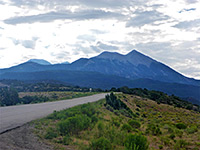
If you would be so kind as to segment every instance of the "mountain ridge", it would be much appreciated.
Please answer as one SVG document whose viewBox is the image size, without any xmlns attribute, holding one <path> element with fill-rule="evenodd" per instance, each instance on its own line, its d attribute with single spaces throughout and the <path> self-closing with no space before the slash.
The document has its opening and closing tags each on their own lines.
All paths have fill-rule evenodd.
<svg viewBox="0 0 200 150">
<path fill-rule="evenodd" d="M 147 78 L 164 82 L 177 83 L 186 84 L 190 84 L 200 86 L 200 80 L 195 79 L 186 77 L 168 66 L 149 57 L 133 49 L 132 51 L 125 55 L 120 54 L 116 52 L 109 52 L 105 51 L 97 56 L 90 58 L 81 58 L 75 61 L 70 64 L 59 64 L 43 65 L 36 62 L 30 61 L 23 63 L 19 65 L 4 69 L 0 69 L 0 75 L 7 72 L 34 72 L 39 71 L 60 70 L 68 70 L 87 71 L 98 72 L 104 74 L 111 75 L 115 75 L 126 78 L 130 79 L 134 79 Z"/>
<path fill-rule="evenodd" d="M 191 78 L 186 77 L 164 64 L 155 60 L 150 57 L 143 54 L 135 50 L 134 50 L 125 55 L 120 54 L 116 52 L 104 52 L 95 57 L 89 58 L 81 58 L 69 64 L 59 64 L 43 65 L 33 62 L 26 62 L 22 64 L 5 69 L 0 69 L 0 80 L 5 79 L 30 80 L 34 80 L 34 81 L 47 79 L 51 80 L 55 80 L 66 83 L 69 82 L 75 85 L 92 87 L 99 88 L 105 88 L 125 86 L 133 87 L 148 88 L 152 90 L 159 90 L 166 93 L 171 94 L 176 94 L 181 97 L 187 98 L 189 97 L 194 98 L 200 101 L 200 80 L 196 80 Z"/>
<path fill-rule="evenodd" d="M 31 59 L 26 62 L 32 62 L 42 65 L 51 65 L 51 63 L 43 59 Z"/>
<path fill-rule="evenodd" d="M 192 84 L 200 86 L 200 82 L 199 81 L 194 79 L 188 78 L 179 73 L 168 66 L 153 59 L 135 50 L 132 51 L 128 53 L 129 54 L 124 55 L 114 52 L 104 52 L 99 55 L 95 57 L 89 58 L 82 58 L 72 63 L 71 65 L 73 69 L 74 70 L 89 71 L 93 71 L 106 74 L 118 75 L 119 76 L 128 78 L 132 79 L 147 78 L 164 82 L 166 82 L 188 84 Z"/>
</svg>

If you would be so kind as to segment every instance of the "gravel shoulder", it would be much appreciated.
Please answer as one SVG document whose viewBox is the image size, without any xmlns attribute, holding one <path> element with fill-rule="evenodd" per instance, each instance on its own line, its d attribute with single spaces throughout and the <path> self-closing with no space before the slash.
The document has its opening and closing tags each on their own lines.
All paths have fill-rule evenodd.
<svg viewBox="0 0 200 150">
<path fill-rule="evenodd" d="M 0 134 L 0 149 L 3 150 L 52 150 L 54 149 L 53 146 L 41 141 L 34 133 L 33 130 L 34 130 L 34 126 L 29 124 L 26 124 L 20 127 L 4 133 L 2 134 Z"/>
</svg>

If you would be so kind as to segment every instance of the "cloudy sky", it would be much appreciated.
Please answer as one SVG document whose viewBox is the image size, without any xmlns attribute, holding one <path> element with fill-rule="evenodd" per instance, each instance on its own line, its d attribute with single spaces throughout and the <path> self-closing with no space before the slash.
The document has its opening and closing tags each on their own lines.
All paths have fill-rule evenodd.
<svg viewBox="0 0 200 150">
<path fill-rule="evenodd" d="M 44 59 L 52 63 L 59 63 L 67 61 L 72 62 L 82 57 L 92 57 L 104 51 L 110 51 L 125 54 L 134 49 L 168 65 L 179 72 L 189 77 L 200 79 L 200 0 L 119 0 L 0 0 L 0 68 L 4 68 L 19 64 L 33 58 L 40 59 Z"/>
</svg>

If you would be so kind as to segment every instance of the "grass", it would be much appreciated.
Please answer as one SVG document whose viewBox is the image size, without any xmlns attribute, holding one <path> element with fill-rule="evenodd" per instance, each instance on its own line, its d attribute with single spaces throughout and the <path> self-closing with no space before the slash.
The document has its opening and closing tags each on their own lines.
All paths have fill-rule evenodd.
<svg viewBox="0 0 200 150">
<path fill-rule="evenodd" d="M 115 150 L 134 149 L 147 149 L 153 150 L 164 149 L 173 149 L 177 150 L 186 149 L 200 149 L 200 113 L 180 108 L 175 108 L 174 106 L 170 106 L 166 104 L 158 104 L 154 101 L 137 96 L 125 94 L 120 94 L 116 96 L 122 103 L 118 101 L 113 105 L 106 104 L 106 99 L 97 102 L 81 105 L 65 110 L 59 112 L 55 112 L 47 117 L 37 121 L 35 121 L 36 134 L 42 139 L 51 143 L 57 149 L 65 149 L 69 147 L 73 149 L 87 150 L 92 149 L 111 149 Z M 143 148 L 139 146 L 143 144 Z M 131 115 L 126 115 L 131 112 Z"/>
<path fill-rule="evenodd" d="M 47 97 L 49 100 L 48 101 L 66 100 L 67 99 L 77 98 L 87 96 L 93 95 L 99 93 L 97 92 L 62 92 L 64 91 L 60 92 L 55 91 L 51 92 L 20 92 L 19 94 L 19 98 L 22 98 L 28 96 L 35 97 L 33 96 L 42 97 Z"/>
</svg>

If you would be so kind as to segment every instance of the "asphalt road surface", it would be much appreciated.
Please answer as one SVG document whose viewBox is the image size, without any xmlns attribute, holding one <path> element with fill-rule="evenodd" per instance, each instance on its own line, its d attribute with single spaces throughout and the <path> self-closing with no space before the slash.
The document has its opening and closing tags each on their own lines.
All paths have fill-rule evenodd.
<svg viewBox="0 0 200 150">
<path fill-rule="evenodd" d="M 47 116 L 49 114 L 53 113 L 54 110 L 57 110 L 56 111 L 72 107 L 78 105 L 86 103 L 91 102 L 97 101 L 105 97 L 106 94 L 104 92 L 103 94 L 99 94 L 85 97 L 77 98 L 69 100 L 64 100 L 60 101 L 50 102 L 35 104 L 20 105 L 16 106 L 0 107 L 0 133 L 2 133 L 15 128 L 21 126 L 26 123 L 31 121 L 37 119 Z"/>
</svg>

